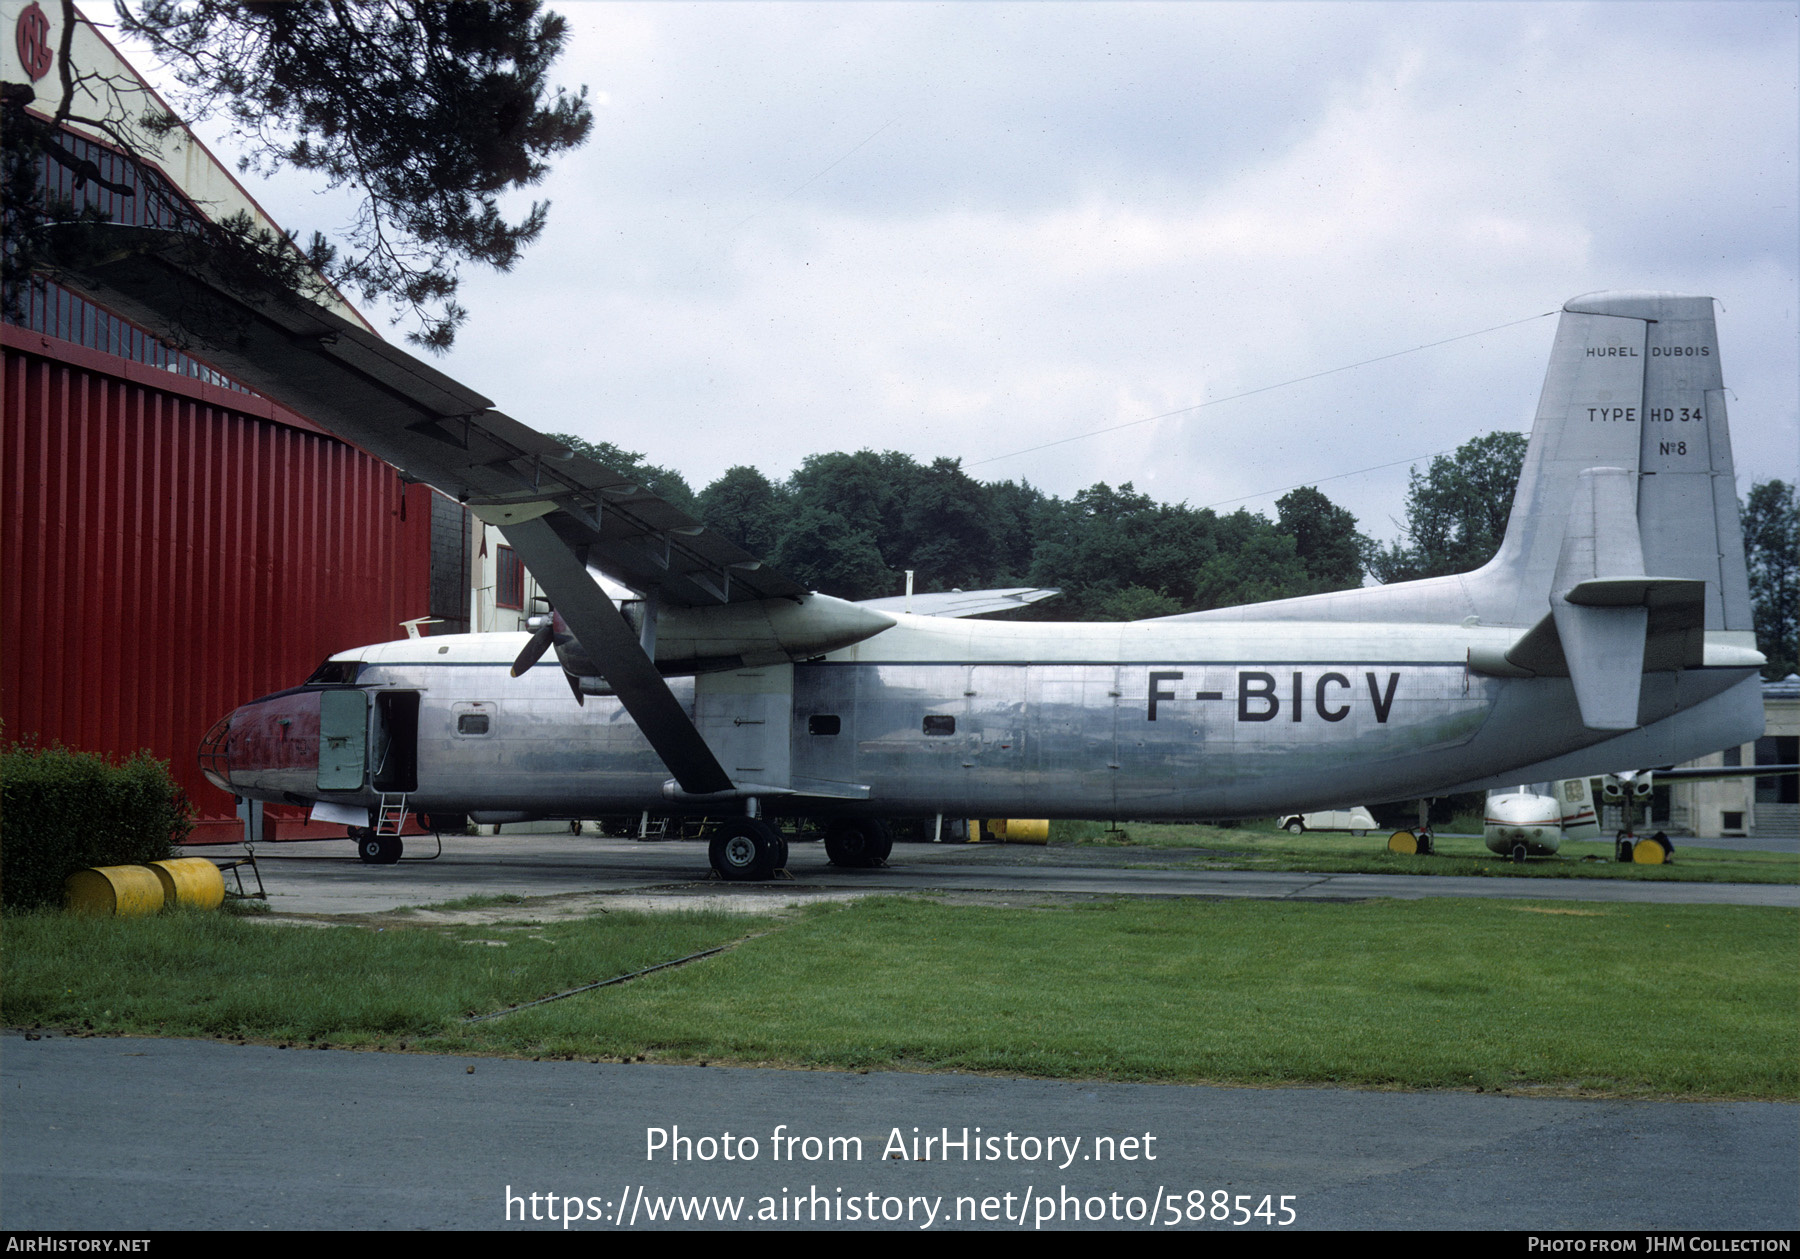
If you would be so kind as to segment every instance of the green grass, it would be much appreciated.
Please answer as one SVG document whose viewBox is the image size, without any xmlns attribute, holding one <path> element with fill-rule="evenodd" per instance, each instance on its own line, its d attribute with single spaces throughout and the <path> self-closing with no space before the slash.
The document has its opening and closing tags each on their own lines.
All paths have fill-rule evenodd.
<svg viewBox="0 0 1800 1259">
<path fill-rule="evenodd" d="M 420 906 L 415 909 L 438 912 L 453 912 L 527 904 L 528 897 L 513 893 L 495 894 L 474 894 L 449 901 Z"/>
<path fill-rule="evenodd" d="M 872 898 L 850 906 L 752 922 L 721 915 L 610 915 L 568 922 L 390 930 L 289 928 L 200 915 L 117 922 L 37 916 L 6 918 L 2 1014 L 7 1024 L 500 1054 L 1011 1073 L 1056 1078 L 1549 1090 L 1631 1096 L 1800 1097 L 1800 939 L 1793 911 L 1712 906 L 1548 905 L 1438 900 L 1341 904 L 1129 900 L 1076 909 L 1015 910 Z M 702 961 L 475 1025 L 462 1018 L 735 940 L 738 947 Z"/>
<path fill-rule="evenodd" d="M 525 923 L 429 928 L 298 927 L 199 913 L 114 920 L 45 913 L 5 917 L 0 1016 L 8 1026 L 50 1025 L 132 1034 L 241 1038 L 275 1042 L 327 1041 L 344 1046 L 391 1045 L 452 1025 L 461 1016 L 531 999 L 743 937 L 752 928 L 741 915 L 615 913 L 584 920 L 578 930 Z"/>
<path fill-rule="evenodd" d="M 1590 878 L 1677 882 L 1800 883 L 1800 855 L 1684 846 L 1677 838 L 1674 862 L 1661 867 L 1614 863 L 1612 842 L 1567 841 L 1557 855 L 1516 864 L 1489 851 L 1478 834 L 1443 834 L 1435 837 L 1436 856 L 1406 856 L 1386 851 L 1386 831 L 1359 837 L 1343 833 L 1311 832 L 1293 836 L 1267 822 L 1232 828 L 1188 824 L 1126 823 L 1114 831 L 1099 823 L 1052 823 L 1052 842 L 1086 846 L 1141 848 L 1157 852 L 1153 864 L 1175 868 L 1217 868 L 1338 873 L 1383 873 L 1433 875 L 1475 875 L 1538 878 Z M 1182 859 L 1181 849 L 1205 849 L 1204 853 Z"/>
</svg>

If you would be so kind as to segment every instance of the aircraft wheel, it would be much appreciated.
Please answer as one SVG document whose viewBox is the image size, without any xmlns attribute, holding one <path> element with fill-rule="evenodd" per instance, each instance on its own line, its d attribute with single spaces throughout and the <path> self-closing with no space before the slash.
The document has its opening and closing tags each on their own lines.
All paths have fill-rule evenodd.
<svg viewBox="0 0 1800 1259">
<path fill-rule="evenodd" d="M 356 837 L 360 859 L 366 864 L 377 865 L 390 865 L 399 862 L 403 851 L 403 843 L 399 836 L 378 836 L 367 828 L 353 828 L 352 832 Z"/>
<path fill-rule="evenodd" d="M 719 826 L 709 845 L 709 857 L 714 870 L 726 881 L 766 881 L 778 867 L 783 845 L 779 834 L 768 823 L 761 820 L 741 817 L 731 819 Z"/>
<path fill-rule="evenodd" d="M 1304 833 L 1306 828 L 1303 822 L 1297 818 L 1286 823 L 1284 829 L 1291 834 L 1298 835 Z"/>
<path fill-rule="evenodd" d="M 1409 830 L 1397 830 L 1390 835 L 1387 846 L 1389 851 L 1397 854 L 1412 855 L 1418 853 L 1418 838 Z"/>
<path fill-rule="evenodd" d="M 1429 832 L 1421 832 L 1417 837 L 1417 855 L 1435 855 L 1435 851 L 1433 838 Z"/>
<path fill-rule="evenodd" d="M 1514 844 L 1511 850 L 1511 859 L 1514 863 L 1523 864 L 1527 856 L 1527 850 L 1526 846 L 1522 841 Z"/>
<path fill-rule="evenodd" d="M 352 827 L 347 831 L 356 844 L 359 857 L 364 864 L 380 864 L 380 845 L 369 828 Z"/>
<path fill-rule="evenodd" d="M 839 818 L 828 824 L 824 840 L 830 864 L 846 868 L 867 868 L 881 865 L 891 852 L 892 840 L 886 828 L 879 820 Z"/>
<path fill-rule="evenodd" d="M 1631 863 L 1634 859 L 1634 845 L 1632 841 L 1622 836 L 1615 842 L 1615 861 L 1621 863 Z"/>
</svg>

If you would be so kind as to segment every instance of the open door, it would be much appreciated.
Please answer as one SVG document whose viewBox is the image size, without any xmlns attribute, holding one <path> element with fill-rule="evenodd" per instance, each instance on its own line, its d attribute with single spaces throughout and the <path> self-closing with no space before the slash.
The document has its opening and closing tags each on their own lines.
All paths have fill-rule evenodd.
<svg viewBox="0 0 1800 1259">
<path fill-rule="evenodd" d="M 363 787 L 368 735 L 368 693 L 360 689 L 327 690 L 321 694 L 318 788 L 322 791 L 357 791 Z"/>
<path fill-rule="evenodd" d="M 385 793 L 409 793 L 417 789 L 417 755 L 420 696 L 417 691 L 383 691 L 376 693 L 371 783 L 374 790 Z"/>
</svg>

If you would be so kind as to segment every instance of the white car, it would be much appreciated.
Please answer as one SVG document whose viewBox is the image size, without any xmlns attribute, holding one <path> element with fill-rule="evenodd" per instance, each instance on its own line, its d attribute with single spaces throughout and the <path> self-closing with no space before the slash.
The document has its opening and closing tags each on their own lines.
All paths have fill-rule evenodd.
<svg viewBox="0 0 1800 1259">
<path fill-rule="evenodd" d="M 1278 820 L 1282 828 L 1295 835 L 1310 831 L 1347 831 L 1360 836 L 1378 828 L 1376 822 L 1366 808 L 1358 806 L 1350 809 L 1285 815 Z"/>
</svg>

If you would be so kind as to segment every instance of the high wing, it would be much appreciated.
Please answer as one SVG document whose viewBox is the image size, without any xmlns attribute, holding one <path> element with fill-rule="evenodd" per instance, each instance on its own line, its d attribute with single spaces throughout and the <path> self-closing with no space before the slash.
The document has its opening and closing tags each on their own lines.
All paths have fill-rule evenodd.
<svg viewBox="0 0 1800 1259">
<path fill-rule="evenodd" d="M 895 624 L 887 614 L 813 593 L 616 471 L 584 457 L 495 409 L 490 400 L 330 311 L 285 293 L 250 294 L 221 275 L 207 251 L 178 233 L 119 227 L 116 253 L 64 260 L 58 280 L 177 343 L 191 346 L 221 370 L 399 468 L 405 477 L 437 487 L 501 529 L 553 603 L 560 617 L 687 794 L 727 793 L 736 787 L 662 675 L 813 656 L 859 641 Z M 646 594 L 633 625 L 589 571 L 592 567 Z M 667 631 L 659 636 L 657 618 L 668 610 Z"/>
<path fill-rule="evenodd" d="M 896 596 L 860 601 L 856 606 L 885 613 L 898 613 L 941 618 L 960 618 L 1013 609 L 1060 595 L 1060 588 L 1038 588 L 1022 587 L 971 591 L 956 591 Z"/>
</svg>

